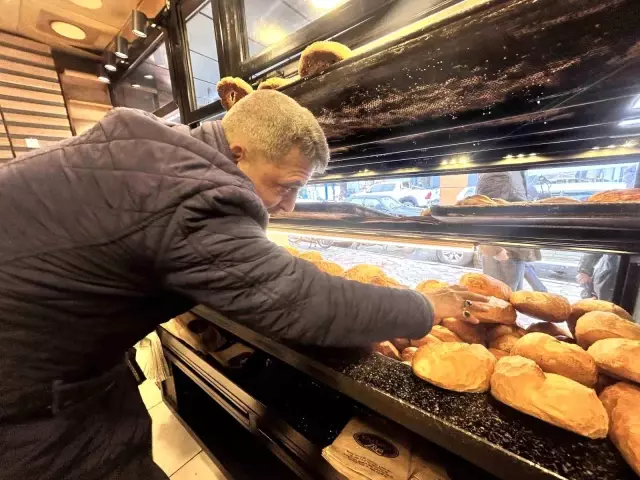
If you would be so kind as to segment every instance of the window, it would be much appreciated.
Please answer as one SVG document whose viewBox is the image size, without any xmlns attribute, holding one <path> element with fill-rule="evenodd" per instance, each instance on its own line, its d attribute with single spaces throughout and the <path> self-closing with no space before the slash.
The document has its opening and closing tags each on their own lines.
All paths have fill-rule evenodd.
<svg viewBox="0 0 640 480">
<path fill-rule="evenodd" d="M 214 27 L 211 2 L 206 2 L 186 23 L 186 29 L 191 66 L 192 80 L 195 93 L 196 109 L 218 100 L 216 85 L 220 78 Z"/>
<path fill-rule="evenodd" d="M 248 36 L 250 57 L 256 56 L 269 46 L 283 40 L 289 35 L 324 15 L 347 1 L 345 0 L 244 0 L 246 24 Z"/>
<path fill-rule="evenodd" d="M 364 206 L 373 209 L 377 210 L 381 209 L 381 205 L 379 200 L 375 199 L 367 198 L 365 199 L 364 200 Z"/>
<path fill-rule="evenodd" d="M 394 185 L 392 184 L 376 184 L 378 185 L 373 185 L 370 190 L 371 193 L 390 192 L 394 190 Z"/>
<path fill-rule="evenodd" d="M 172 88 L 167 55 L 165 43 L 161 43 L 156 50 L 151 53 L 147 59 L 131 72 L 113 89 L 114 97 L 114 105 L 140 109 L 149 112 L 155 111 L 173 100 Z"/>
</svg>

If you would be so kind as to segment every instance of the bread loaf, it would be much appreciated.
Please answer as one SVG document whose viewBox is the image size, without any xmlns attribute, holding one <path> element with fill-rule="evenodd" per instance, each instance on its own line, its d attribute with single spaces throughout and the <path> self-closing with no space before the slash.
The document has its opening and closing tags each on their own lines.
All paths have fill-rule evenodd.
<svg viewBox="0 0 640 480">
<path fill-rule="evenodd" d="M 607 338 L 625 338 L 633 340 L 640 340 L 640 326 L 632 322 L 627 321 L 612 313 L 605 312 L 591 311 L 580 317 L 576 325 L 575 335 L 578 344 L 584 348 L 587 348 L 595 342 Z"/>
<path fill-rule="evenodd" d="M 546 292 L 522 291 L 513 292 L 509 300 L 516 310 L 524 314 L 550 322 L 558 323 L 568 321 L 571 311 L 571 306 L 567 299 L 560 295 Z"/>
<path fill-rule="evenodd" d="M 424 345 L 430 344 L 440 343 L 442 342 L 439 338 L 434 336 L 435 335 L 428 334 L 423 337 L 419 339 L 412 339 L 411 342 L 411 346 L 414 347 L 420 347 Z"/>
<path fill-rule="evenodd" d="M 632 316 L 625 310 L 614 303 L 602 300 L 592 299 L 582 299 L 571 305 L 571 313 L 570 318 L 567 322 L 570 330 L 572 334 L 575 334 L 575 327 L 577 320 L 585 314 L 592 311 L 597 311 L 613 313 L 627 320 L 632 320 Z"/>
<path fill-rule="evenodd" d="M 629 380 L 640 383 L 640 340 L 631 340 L 624 338 L 606 338 L 608 339 L 598 340 L 589 347 L 588 352 L 593 358 L 599 369 L 617 378 Z"/>
<path fill-rule="evenodd" d="M 504 335 L 512 334 L 517 336 L 518 338 L 522 337 L 526 333 L 523 329 L 515 325 L 497 325 L 493 326 L 487 326 L 487 341 L 490 342 Z"/>
<path fill-rule="evenodd" d="M 486 303 L 487 311 L 475 311 L 473 312 L 476 318 L 482 323 L 494 323 L 510 325 L 516 324 L 517 314 L 515 308 L 508 302 L 496 297 L 488 297 L 488 302 Z"/>
<path fill-rule="evenodd" d="M 292 247 L 290 247 L 286 246 L 288 247 L 283 247 L 285 250 L 293 256 L 294 256 L 298 257 L 300 254 L 299 250 L 296 249 Z"/>
<path fill-rule="evenodd" d="M 447 328 L 440 325 L 436 325 L 431 328 L 430 335 L 436 337 L 442 342 L 462 342 L 462 339 L 457 335 Z"/>
<path fill-rule="evenodd" d="M 373 345 L 373 350 L 387 357 L 391 358 L 395 360 L 401 360 L 400 354 L 396 348 L 392 343 L 388 341 L 383 341 L 385 342 L 380 342 Z"/>
<path fill-rule="evenodd" d="M 420 347 L 413 358 L 412 366 L 414 374 L 420 378 L 439 387 L 460 392 L 484 392 L 488 390 L 490 379 L 496 359 L 484 346 L 478 344 L 452 343 L 448 342 Z"/>
<path fill-rule="evenodd" d="M 307 251 L 301 254 L 300 253 L 299 258 L 303 259 L 312 263 L 319 262 L 323 261 L 324 260 L 322 256 L 319 252 L 315 251 Z"/>
<path fill-rule="evenodd" d="M 475 343 L 484 345 L 486 342 L 486 333 L 484 325 L 473 325 L 456 318 L 449 317 L 443 319 L 441 323 L 442 326 L 448 329 L 459 337 L 463 342 L 470 343 Z"/>
<path fill-rule="evenodd" d="M 533 203 L 540 204 L 581 204 L 581 201 L 570 197 L 562 196 L 557 197 L 551 197 L 537 200 Z"/>
<path fill-rule="evenodd" d="M 554 337 L 570 337 L 571 335 L 568 331 L 561 327 L 557 324 L 545 322 L 537 322 L 529 325 L 526 329 L 526 333 L 536 333 L 534 332 L 544 333 L 550 335 Z"/>
<path fill-rule="evenodd" d="M 594 194 L 586 201 L 590 203 L 613 203 L 636 202 L 640 202 L 640 188 L 635 188 L 631 189 L 624 189 L 610 190 Z"/>
<path fill-rule="evenodd" d="M 344 269 L 339 265 L 335 263 L 324 260 L 319 261 L 313 261 L 314 265 L 320 270 L 334 276 L 340 276 L 344 275 Z"/>
<path fill-rule="evenodd" d="M 638 476 L 640 476 L 640 407 L 640 387 L 621 382 L 604 389 L 600 396 L 602 402 L 609 415 L 610 421 L 609 437 Z"/>
<path fill-rule="evenodd" d="M 426 280 L 419 283 L 415 288 L 416 291 L 423 293 L 430 293 L 441 289 L 450 286 L 445 282 L 437 280 Z"/>
<path fill-rule="evenodd" d="M 318 41 L 305 48 L 301 55 L 298 68 L 299 74 L 303 78 L 315 75 L 325 70 L 334 64 L 350 57 L 352 53 L 350 49 L 346 46 L 337 42 L 327 41 Z"/>
<path fill-rule="evenodd" d="M 272 77 L 260 83 L 257 90 L 270 89 L 279 89 L 284 87 L 289 84 L 293 80 L 279 77 Z"/>
<path fill-rule="evenodd" d="M 491 348 L 503 351 L 510 354 L 512 350 L 516 343 L 521 337 L 520 335 L 516 334 L 507 334 L 496 338 L 489 342 L 488 346 Z"/>
<path fill-rule="evenodd" d="M 240 78 L 230 77 L 223 77 L 217 84 L 216 89 L 222 105 L 225 110 L 229 110 L 241 99 L 253 92 L 253 87 Z"/>
<path fill-rule="evenodd" d="M 494 200 L 484 195 L 475 194 L 477 195 L 472 195 L 461 200 L 456 203 L 456 206 L 489 206 L 498 204 Z"/>
<path fill-rule="evenodd" d="M 411 362 L 413 358 L 418 350 L 418 348 L 416 347 L 408 347 L 403 350 L 402 349 L 401 357 L 402 361 L 406 361 Z"/>
<path fill-rule="evenodd" d="M 489 352 L 493 354 L 496 359 L 497 360 L 498 360 L 504 356 L 508 356 L 510 354 L 506 352 L 498 349 L 492 348 L 488 348 Z"/>
<path fill-rule="evenodd" d="M 524 335 L 516 342 L 510 353 L 531 359 L 536 362 L 544 372 L 558 374 L 576 381 L 586 386 L 593 388 L 598 378 L 596 364 L 593 358 L 579 346 L 562 342 L 547 334 L 535 332 Z"/>
<path fill-rule="evenodd" d="M 606 437 L 608 430 L 608 415 L 594 390 L 563 376 L 550 373 L 545 374 L 534 361 L 520 356 L 506 356 L 497 361 L 491 380 L 491 394 L 498 400 L 522 412 L 562 428 L 593 439 L 600 439 Z"/>
<path fill-rule="evenodd" d="M 460 285 L 466 287 L 469 291 L 483 295 L 495 297 L 508 302 L 512 292 L 510 287 L 504 283 L 490 276 L 480 273 L 465 273 L 460 279 Z"/>
</svg>

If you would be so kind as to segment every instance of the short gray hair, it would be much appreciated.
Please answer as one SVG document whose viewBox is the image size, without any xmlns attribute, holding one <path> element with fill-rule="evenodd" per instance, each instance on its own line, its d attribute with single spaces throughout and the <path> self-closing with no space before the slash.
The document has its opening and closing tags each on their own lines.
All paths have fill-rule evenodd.
<svg viewBox="0 0 640 480">
<path fill-rule="evenodd" d="M 258 90 L 246 96 L 233 106 L 222 120 L 222 126 L 229 143 L 236 141 L 246 141 L 249 151 L 258 151 L 274 162 L 287 155 L 293 147 L 298 147 L 303 155 L 310 161 L 315 171 L 323 172 L 328 164 L 329 156 L 329 148 L 322 129 L 313 114 L 288 96 L 274 90 Z"/>
</svg>

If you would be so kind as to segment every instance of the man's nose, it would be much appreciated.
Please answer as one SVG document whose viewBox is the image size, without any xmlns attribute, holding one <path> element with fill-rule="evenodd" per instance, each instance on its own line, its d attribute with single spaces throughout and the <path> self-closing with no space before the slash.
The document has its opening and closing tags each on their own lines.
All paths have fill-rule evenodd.
<svg viewBox="0 0 640 480">
<path fill-rule="evenodd" d="M 283 199 L 279 206 L 285 211 L 285 212 L 290 213 L 294 210 L 295 207 L 296 197 L 295 195 L 290 195 Z"/>
</svg>

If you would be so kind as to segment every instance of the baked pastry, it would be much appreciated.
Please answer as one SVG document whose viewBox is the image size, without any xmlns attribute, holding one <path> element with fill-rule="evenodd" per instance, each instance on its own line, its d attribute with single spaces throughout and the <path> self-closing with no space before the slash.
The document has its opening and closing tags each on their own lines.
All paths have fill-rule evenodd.
<svg viewBox="0 0 640 480">
<path fill-rule="evenodd" d="M 492 348 L 488 348 L 489 352 L 493 354 L 496 359 L 497 360 L 498 360 L 504 356 L 508 356 L 510 354 L 506 352 L 498 349 Z"/>
<path fill-rule="evenodd" d="M 623 382 L 619 382 L 604 389 L 599 397 L 609 415 L 610 421 L 610 427 L 609 436 L 611 440 L 621 453 L 624 458 L 639 477 L 640 475 L 640 408 L 640 387 Z"/>
<path fill-rule="evenodd" d="M 624 338 L 607 338 L 595 342 L 588 348 L 588 352 L 593 358 L 599 369 L 614 377 L 640 383 L 640 340 L 631 340 Z"/>
<path fill-rule="evenodd" d="M 371 265 L 361 264 L 353 267 L 347 270 L 344 275 L 344 279 L 359 281 L 363 283 L 367 283 L 367 280 L 378 276 L 383 277 L 387 276 L 381 268 Z"/>
<path fill-rule="evenodd" d="M 587 313 L 578 319 L 575 331 L 575 335 L 578 345 L 584 348 L 587 348 L 597 341 L 607 338 L 625 338 L 633 340 L 640 340 L 640 326 L 632 322 L 626 320 L 612 313 L 595 311 Z"/>
<path fill-rule="evenodd" d="M 491 380 L 491 393 L 494 398 L 524 413 L 538 418 L 549 423 L 592 439 L 605 438 L 608 432 L 608 418 L 607 413 L 594 390 L 563 376 L 544 372 L 534 361 L 520 356 L 506 356 L 497 361 Z"/>
<path fill-rule="evenodd" d="M 387 357 L 391 358 L 395 360 L 401 360 L 400 354 L 396 348 L 392 343 L 388 341 L 376 343 L 373 346 L 373 350 Z"/>
<path fill-rule="evenodd" d="M 449 284 L 445 282 L 437 280 L 433 280 L 429 279 L 431 280 L 426 280 L 419 283 L 415 288 L 416 291 L 423 293 L 430 293 L 449 286 Z"/>
<path fill-rule="evenodd" d="M 350 48 L 338 42 L 326 41 L 319 41 L 312 44 L 305 48 L 301 55 L 298 68 L 299 74 L 303 78 L 315 75 L 327 69 L 332 65 L 350 57 L 352 53 Z"/>
<path fill-rule="evenodd" d="M 547 334 L 557 338 L 558 337 L 565 337 L 570 338 L 571 336 L 569 332 L 562 327 L 557 324 L 545 322 L 544 321 L 530 324 L 526 329 L 526 333 L 533 333 L 538 332 Z"/>
<path fill-rule="evenodd" d="M 316 267 L 322 271 L 335 276 L 342 276 L 344 273 L 344 269 L 339 265 L 335 263 L 329 261 L 323 260 L 318 261 L 313 262 Z"/>
<path fill-rule="evenodd" d="M 391 340 L 391 343 L 401 352 L 406 348 L 410 347 L 411 345 L 411 340 L 407 338 L 396 338 Z"/>
<path fill-rule="evenodd" d="M 513 290 L 503 282 L 488 275 L 480 273 L 465 273 L 460 279 L 459 284 L 465 287 L 472 292 L 487 296 L 492 296 L 508 302 Z"/>
<path fill-rule="evenodd" d="M 517 316 L 515 308 L 508 302 L 496 297 L 489 297 L 487 304 L 486 302 L 487 311 L 474 311 L 474 316 L 482 323 L 496 323 L 510 325 L 515 324 Z"/>
<path fill-rule="evenodd" d="M 284 87 L 293 81 L 290 79 L 278 77 L 272 77 L 268 79 L 261 82 L 258 87 L 258 90 L 269 89 L 279 89 Z"/>
<path fill-rule="evenodd" d="M 476 194 L 477 195 L 472 195 L 457 202 L 455 206 L 487 206 L 492 205 L 494 206 L 498 204 L 495 201 L 488 197 L 484 195 L 480 195 Z"/>
<path fill-rule="evenodd" d="M 486 331 L 484 325 L 473 325 L 459 319 L 451 317 L 442 319 L 441 326 L 442 326 L 448 329 L 455 334 L 464 342 L 474 344 L 480 344 L 485 345 L 486 341 Z"/>
<path fill-rule="evenodd" d="M 299 258 L 300 258 L 313 263 L 324 261 L 324 260 L 321 254 L 315 251 L 308 251 L 303 253 L 299 254 Z"/>
<path fill-rule="evenodd" d="M 437 338 L 442 342 L 462 342 L 462 339 L 457 335 L 447 328 L 440 325 L 434 325 L 430 331 L 430 335 Z"/>
<path fill-rule="evenodd" d="M 528 358 L 536 362 L 544 372 L 558 374 L 576 381 L 586 386 L 593 388 L 598 378 L 596 363 L 592 357 L 585 350 L 578 346 L 562 342 L 551 336 L 544 333 L 533 332 L 525 335 L 516 342 L 511 351 L 511 355 L 517 355 Z"/>
<path fill-rule="evenodd" d="M 241 99 L 253 92 L 253 88 L 246 82 L 240 78 L 232 77 L 223 77 L 217 84 L 217 92 L 222 104 L 223 108 L 228 111 Z"/>
<path fill-rule="evenodd" d="M 612 203 L 635 202 L 640 202 L 640 188 L 634 188 L 630 189 L 624 189 L 610 190 L 594 194 L 586 201 L 590 203 Z"/>
<path fill-rule="evenodd" d="M 432 215 L 431 208 L 426 208 L 421 211 L 420 216 L 430 216 Z"/>
<path fill-rule="evenodd" d="M 567 299 L 561 295 L 545 292 L 526 291 L 522 290 L 521 291 L 513 292 L 509 300 L 516 310 L 524 314 L 550 322 L 557 323 L 568 321 L 571 311 L 571 306 Z"/>
<path fill-rule="evenodd" d="M 537 200 L 533 203 L 540 204 L 581 204 L 582 202 L 578 200 L 571 197 L 563 196 L 557 197 L 551 197 Z"/>
<path fill-rule="evenodd" d="M 510 202 L 504 199 L 500 198 L 491 198 L 491 200 L 495 203 L 499 205 L 509 205 L 510 203 Z"/>
<path fill-rule="evenodd" d="M 292 255 L 298 257 L 300 254 L 299 250 L 295 249 L 296 248 L 285 246 L 287 247 L 282 247 L 286 250 Z"/>
<path fill-rule="evenodd" d="M 494 356 L 483 346 L 478 344 L 452 343 L 448 342 L 420 347 L 413 358 L 412 368 L 415 375 L 428 382 L 445 389 L 461 392 L 486 392 L 489 388 L 489 384 L 496 360 Z"/>
<path fill-rule="evenodd" d="M 513 348 L 517 342 L 522 336 L 517 333 L 513 333 L 500 336 L 492 340 L 488 344 L 489 348 L 500 350 L 510 354 Z"/>
<path fill-rule="evenodd" d="M 523 329 L 515 325 L 497 325 L 493 326 L 487 326 L 487 341 L 491 342 L 492 341 L 504 335 L 508 335 L 510 334 L 514 335 L 518 338 L 522 337 L 526 333 Z"/>
<path fill-rule="evenodd" d="M 575 334 L 575 326 L 578 319 L 585 314 L 592 311 L 611 312 L 627 320 L 632 320 L 632 317 L 626 310 L 611 302 L 595 299 L 581 299 L 571 305 L 571 314 L 567 323 L 572 334 Z"/>
<path fill-rule="evenodd" d="M 408 348 L 403 349 L 401 353 L 401 357 L 402 361 L 406 361 L 411 362 L 413 358 L 418 350 L 418 348 L 416 347 L 406 347 Z"/>
<path fill-rule="evenodd" d="M 412 339 L 411 342 L 411 346 L 419 348 L 420 347 L 429 344 L 442 343 L 442 340 L 435 336 L 430 334 L 428 334 L 423 337 L 419 339 Z"/>
</svg>

